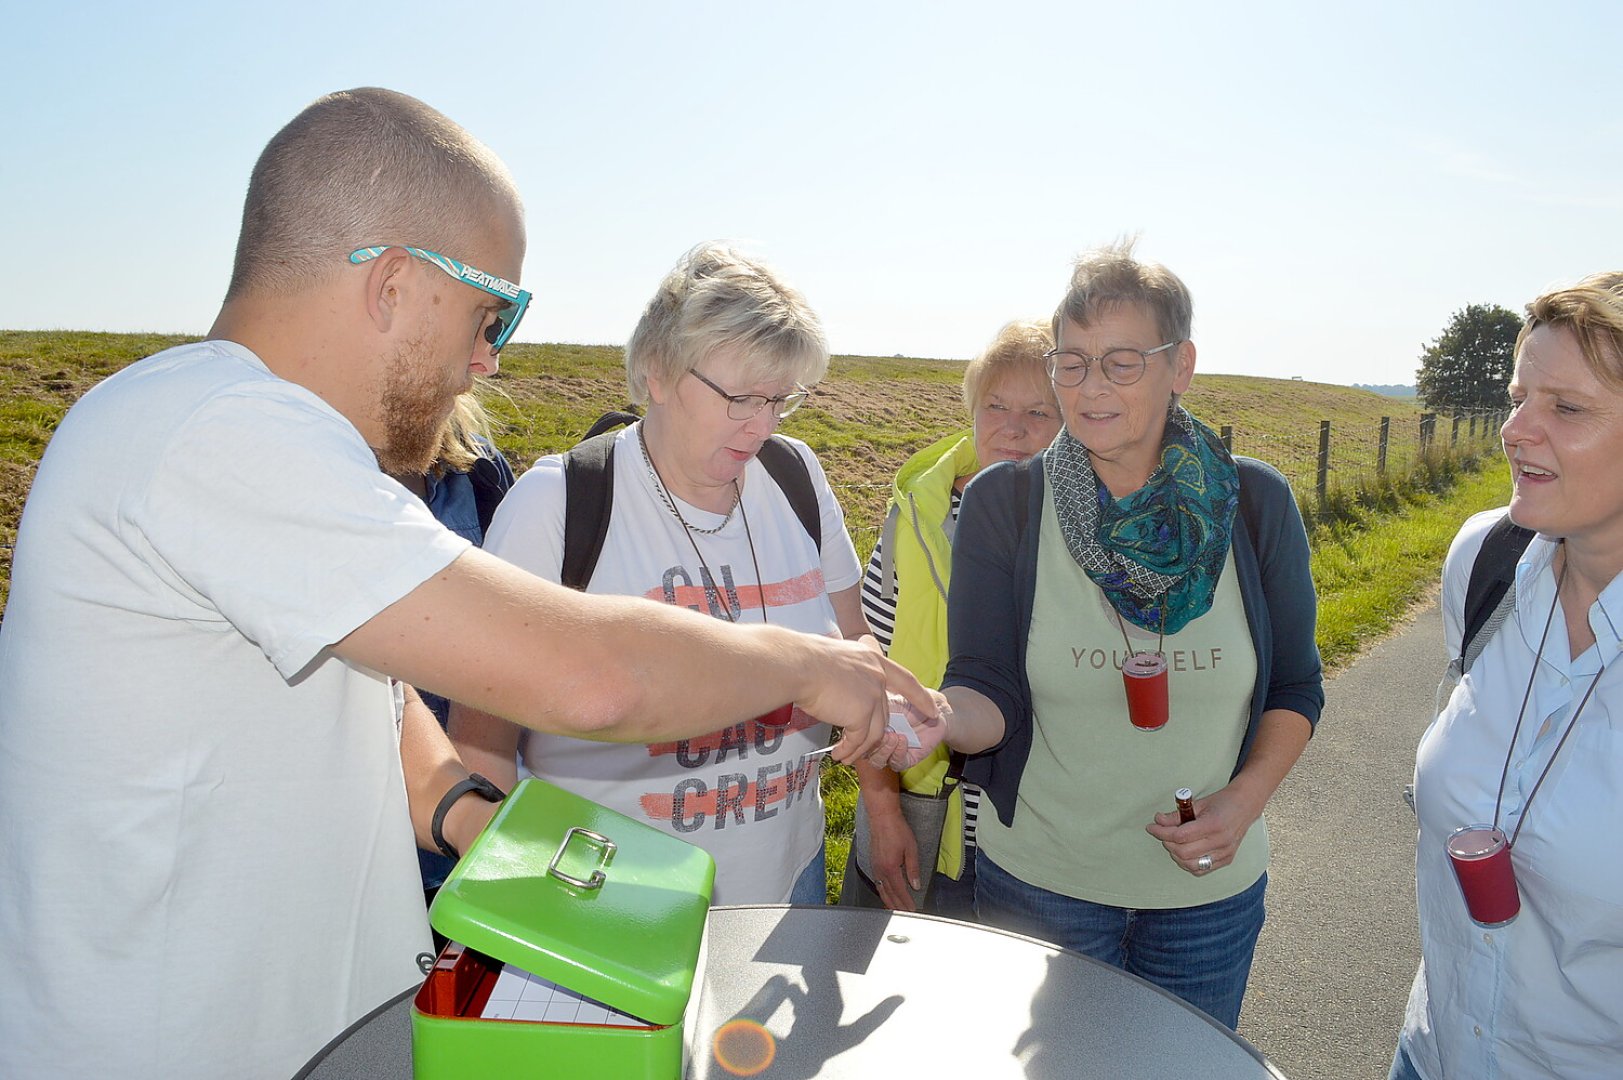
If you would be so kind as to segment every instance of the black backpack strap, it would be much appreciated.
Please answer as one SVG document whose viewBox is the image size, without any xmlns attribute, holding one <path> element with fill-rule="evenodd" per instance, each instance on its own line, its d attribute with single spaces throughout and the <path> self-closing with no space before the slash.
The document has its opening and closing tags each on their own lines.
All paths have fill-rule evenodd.
<svg viewBox="0 0 1623 1080">
<path fill-rule="evenodd" d="M 1488 532 L 1472 566 L 1463 609 L 1463 631 L 1459 661 L 1461 672 L 1469 668 L 1468 653 L 1473 660 L 1479 649 L 1472 653 L 1471 646 L 1513 585 L 1516 565 L 1535 533 L 1514 524 L 1507 513 Z"/>
<path fill-rule="evenodd" d="M 560 580 L 566 587 L 584 591 L 592 577 L 605 541 L 611 514 L 613 486 L 612 454 L 617 437 L 616 430 L 638 420 L 639 416 L 625 412 L 609 412 L 600 417 L 589 430 L 585 439 L 565 453 L 566 512 L 564 546 Z"/>
<path fill-rule="evenodd" d="M 609 412 L 593 424 L 584 440 L 565 453 L 566 509 L 564 548 L 560 579 L 565 586 L 583 591 L 591 579 L 606 539 L 613 503 L 612 455 L 617 429 L 641 419 L 633 413 Z M 790 444 L 774 435 L 764 442 L 758 455 L 765 469 L 784 493 L 802 526 L 820 551 L 822 542 L 821 514 L 807 464 Z"/>
<path fill-rule="evenodd" d="M 1028 503 L 1030 499 L 1031 471 L 1033 464 L 1039 458 L 1033 457 L 1015 464 L 1014 482 L 1015 532 L 1018 545 L 1023 539 L 1029 515 Z"/>
<path fill-rule="evenodd" d="M 504 468 L 505 462 L 499 463 L 491 457 L 481 455 L 472 464 L 469 470 L 481 535 L 487 534 L 495 511 L 512 482 L 510 469 Z"/>
<path fill-rule="evenodd" d="M 631 425 L 641 419 L 638 414 L 624 411 L 609 411 L 599 417 L 588 430 L 582 441 L 590 439 L 601 434 Z"/>
<path fill-rule="evenodd" d="M 812 484 L 808 466 L 794 447 L 775 434 L 763 443 L 758 453 L 759 459 L 770 475 L 784 493 L 798 519 L 820 552 L 822 541 L 821 515 L 816 492 Z"/>
</svg>

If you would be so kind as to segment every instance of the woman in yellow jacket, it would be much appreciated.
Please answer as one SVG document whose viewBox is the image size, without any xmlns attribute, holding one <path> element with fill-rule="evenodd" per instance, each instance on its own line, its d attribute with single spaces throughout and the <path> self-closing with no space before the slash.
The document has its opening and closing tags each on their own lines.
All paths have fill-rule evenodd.
<svg viewBox="0 0 1623 1080">
<path fill-rule="evenodd" d="M 950 573 L 952 537 L 962 490 L 980 469 L 1001 460 L 1024 460 L 1051 443 L 1063 423 L 1043 355 L 1053 344 L 1047 322 L 1007 323 L 988 348 L 965 368 L 963 395 L 974 429 L 945 437 L 911 457 L 897 474 L 883 532 L 872 554 L 862 586 L 863 612 L 874 634 L 890 656 L 910 670 L 925 686 L 938 687 L 948 658 L 946 597 Z M 841 904 L 915 910 L 966 920 L 973 918 L 973 859 L 965 856 L 973 846 L 979 789 L 957 782 L 958 767 L 945 746 L 902 775 L 861 765 L 856 769 L 861 787 L 852 847 L 841 892 Z"/>
</svg>

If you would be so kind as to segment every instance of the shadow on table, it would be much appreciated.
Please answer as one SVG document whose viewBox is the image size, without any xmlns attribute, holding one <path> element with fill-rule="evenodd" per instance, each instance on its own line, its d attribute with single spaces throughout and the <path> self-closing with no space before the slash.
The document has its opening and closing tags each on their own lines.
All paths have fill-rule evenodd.
<svg viewBox="0 0 1623 1080">
<path fill-rule="evenodd" d="M 844 1005 L 837 972 L 864 973 L 883 935 L 883 923 L 875 922 L 865 938 L 843 940 L 841 950 L 811 951 L 809 963 L 805 939 L 780 923 L 755 952 L 754 961 L 798 968 L 803 988 L 784 973 L 772 974 L 743 1007 L 717 1028 L 710 1047 L 713 1075 L 759 1077 L 775 1080 L 808 1080 L 819 1075 L 828 1060 L 858 1045 L 883 1025 L 904 1001 L 904 995 L 890 995 L 854 1021 L 841 1025 Z M 767 1025 L 785 1005 L 790 1009 L 790 1027 L 783 1039 L 775 1038 Z"/>
</svg>

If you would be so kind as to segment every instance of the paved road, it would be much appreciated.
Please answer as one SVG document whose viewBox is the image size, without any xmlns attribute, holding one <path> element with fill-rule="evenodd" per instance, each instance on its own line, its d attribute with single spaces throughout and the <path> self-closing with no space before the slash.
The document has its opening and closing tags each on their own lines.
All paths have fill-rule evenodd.
<svg viewBox="0 0 1623 1080">
<path fill-rule="evenodd" d="M 1433 602 L 1410 624 L 1326 684 L 1326 707 L 1314 740 L 1267 808 L 1272 850 L 1267 920 L 1257 952 L 1239 1029 L 1292 1080 L 1385 1080 L 1418 956 L 1413 869 L 1415 824 L 1400 791 L 1412 778 L 1414 748 L 1429 719 L 1434 692 L 1445 662 L 1439 608 Z"/>
</svg>

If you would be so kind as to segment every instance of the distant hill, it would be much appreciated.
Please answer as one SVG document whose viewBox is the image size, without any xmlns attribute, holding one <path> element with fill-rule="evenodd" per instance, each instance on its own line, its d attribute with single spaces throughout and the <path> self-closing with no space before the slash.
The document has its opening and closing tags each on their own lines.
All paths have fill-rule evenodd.
<svg viewBox="0 0 1623 1080">
<path fill-rule="evenodd" d="M 1354 388 L 1368 390 L 1381 395 L 1396 398 L 1416 398 L 1416 388 L 1410 385 L 1388 384 L 1353 384 Z"/>
</svg>

